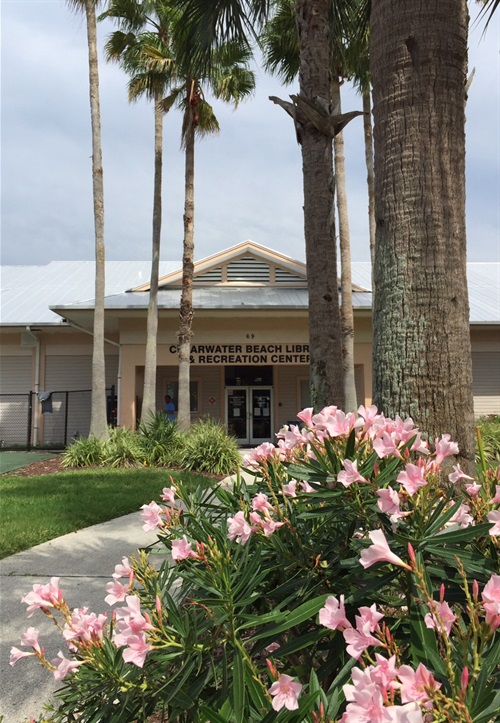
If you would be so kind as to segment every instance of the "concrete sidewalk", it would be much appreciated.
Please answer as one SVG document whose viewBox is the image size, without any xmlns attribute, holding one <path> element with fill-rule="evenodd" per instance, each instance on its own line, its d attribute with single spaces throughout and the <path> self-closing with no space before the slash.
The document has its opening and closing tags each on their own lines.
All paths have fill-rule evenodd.
<svg viewBox="0 0 500 723">
<path fill-rule="evenodd" d="M 9 666 L 10 647 L 20 647 L 20 637 L 30 626 L 40 630 L 40 641 L 49 659 L 56 657 L 60 649 L 69 657 L 65 642 L 53 623 L 38 610 L 28 619 L 26 615 L 26 605 L 20 602 L 22 596 L 31 591 L 34 583 L 48 583 L 51 577 L 60 577 L 60 586 L 71 608 L 88 606 L 90 611 L 98 613 L 112 610 L 104 600 L 106 583 L 110 581 L 115 565 L 121 562 L 123 556 L 133 555 L 141 547 L 147 547 L 157 540 L 155 532 L 143 532 L 140 513 L 136 512 L 117 519 L 68 534 L 6 558 L 0 561 L 0 609 L 1 619 L 0 642 L 0 715 L 4 715 L 4 723 L 18 723 L 29 720 L 30 715 L 37 717 L 43 712 L 43 707 L 60 684 L 32 658 L 21 659 L 14 667 Z M 254 477 L 243 471 L 241 476 L 251 485 Z M 230 484 L 230 477 L 223 481 Z"/>
<path fill-rule="evenodd" d="M 40 640 L 49 659 L 56 657 L 60 649 L 69 657 L 64 640 L 52 622 L 37 610 L 29 620 L 26 615 L 26 605 L 20 602 L 22 596 L 31 590 L 34 583 L 48 583 L 53 576 L 60 577 L 60 586 L 70 607 L 87 607 L 95 613 L 112 610 L 103 600 L 106 595 L 105 586 L 123 556 L 134 554 L 138 548 L 150 545 L 157 540 L 154 532 L 143 532 L 140 514 L 136 512 L 123 517 L 60 537 L 4 559 L 0 561 L 0 609 L 1 617 L 0 648 L 0 715 L 4 715 L 4 723 L 18 723 L 29 720 L 30 715 L 36 717 L 43 712 L 43 707 L 60 684 L 32 658 L 21 659 L 13 668 L 8 664 L 11 646 L 20 647 L 20 635 L 32 626 L 40 630 Z"/>
</svg>

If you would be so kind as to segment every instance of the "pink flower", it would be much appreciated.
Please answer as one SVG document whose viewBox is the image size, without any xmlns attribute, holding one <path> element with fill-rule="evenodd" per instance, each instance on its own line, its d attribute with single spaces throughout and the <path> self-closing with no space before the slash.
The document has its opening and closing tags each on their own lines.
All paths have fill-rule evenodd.
<svg viewBox="0 0 500 723">
<path fill-rule="evenodd" d="M 196 552 L 191 549 L 192 543 L 188 541 L 185 534 L 180 540 L 172 540 L 172 559 L 176 562 L 184 560 L 190 558 L 198 558 Z"/>
<path fill-rule="evenodd" d="M 284 525 L 284 523 L 269 519 L 270 518 L 266 518 L 261 521 L 261 527 L 264 534 L 267 537 L 273 534 L 279 528 Z"/>
<path fill-rule="evenodd" d="M 140 599 L 135 595 L 130 595 L 126 597 L 127 607 L 118 608 L 115 613 L 116 617 L 116 630 L 113 637 L 113 641 L 119 648 L 127 644 L 127 640 L 131 635 L 135 635 L 153 629 L 148 617 L 143 616 L 140 610 Z"/>
<path fill-rule="evenodd" d="M 475 482 L 468 484 L 465 485 L 465 489 L 468 494 L 472 497 L 474 498 L 478 496 L 479 492 L 481 489 L 481 485 Z"/>
<path fill-rule="evenodd" d="M 268 498 L 266 494 L 262 493 L 258 493 L 252 500 L 252 510 L 257 511 L 265 512 L 273 509 L 272 505 L 268 502 Z"/>
<path fill-rule="evenodd" d="M 453 472 L 448 475 L 449 481 L 454 484 L 463 479 L 473 480 L 473 478 L 463 472 L 459 464 L 453 466 Z"/>
<path fill-rule="evenodd" d="M 106 584 L 106 590 L 108 594 L 104 599 L 107 604 L 111 606 L 118 602 L 123 602 L 125 599 L 129 591 L 129 585 L 124 585 L 116 579 Z"/>
<path fill-rule="evenodd" d="M 417 701 L 426 704 L 424 707 L 432 707 L 430 701 L 430 691 L 441 689 L 441 684 L 436 681 L 428 669 L 421 662 L 415 671 L 410 666 L 406 665 L 401 666 L 398 671 L 398 676 L 402 684 L 400 690 L 402 703 Z"/>
<path fill-rule="evenodd" d="M 155 501 L 153 501 L 147 505 L 142 505 L 141 509 L 143 510 L 142 517 L 145 523 L 143 526 L 143 531 L 154 531 L 158 527 L 162 526 L 163 522 L 160 516 L 162 509 Z"/>
<path fill-rule="evenodd" d="M 427 604 L 431 612 L 426 615 L 424 619 L 425 624 L 428 628 L 432 628 L 440 632 L 443 628 L 449 637 L 453 623 L 457 620 L 457 617 L 449 606 L 447 602 L 440 602 L 434 601 Z"/>
<path fill-rule="evenodd" d="M 353 626 L 346 617 L 344 605 L 344 595 L 340 595 L 340 602 L 333 596 L 328 597 L 323 608 L 320 609 L 319 614 L 319 620 L 320 624 L 332 630 L 349 628 Z"/>
<path fill-rule="evenodd" d="M 302 481 L 299 483 L 304 493 L 313 493 L 316 491 L 314 487 L 306 481 Z"/>
<path fill-rule="evenodd" d="M 295 710 L 299 708 L 298 699 L 303 686 L 300 683 L 294 682 L 293 677 L 283 674 L 281 674 L 278 680 L 272 684 L 269 690 L 269 694 L 274 697 L 272 704 L 273 709 L 277 711 L 281 710 L 284 707 L 290 710 Z"/>
<path fill-rule="evenodd" d="M 21 639 L 21 645 L 26 646 L 31 646 L 37 653 L 41 654 L 42 650 L 39 644 L 38 637 L 39 639 L 39 632 L 35 627 L 29 627 L 26 632 L 22 634 Z"/>
<path fill-rule="evenodd" d="M 290 482 L 290 483 L 283 485 L 283 492 L 285 496 L 291 497 L 293 498 L 297 496 L 296 494 L 296 490 L 297 482 L 295 481 Z"/>
<path fill-rule="evenodd" d="M 390 487 L 389 488 L 376 490 L 376 494 L 381 498 L 377 501 L 377 505 L 382 512 L 389 515 L 392 523 L 397 523 L 399 519 L 406 517 L 410 513 L 406 512 L 401 512 L 400 507 L 400 500 L 399 495 L 395 490 Z"/>
<path fill-rule="evenodd" d="M 152 646 L 146 643 L 144 634 L 141 635 L 132 635 L 128 637 L 126 643 L 127 647 L 123 650 L 123 660 L 127 663 L 132 663 L 141 668 L 143 667 L 147 653 L 152 650 Z"/>
<path fill-rule="evenodd" d="M 500 485 L 496 485 L 496 491 L 494 496 L 489 502 L 489 504 L 500 504 Z"/>
<path fill-rule="evenodd" d="M 486 623 L 491 627 L 493 631 L 500 627 L 500 575 L 495 575 L 494 573 L 482 591 L 482 597 L 484 608 L 486 612 Z"/>
<path fill-rule="evenodd" d="M 347 488 L 354 482 L 368 482 L 358 471 L 357 466 L 357 459 L 353 462 L 347 459 L 343 461 L 344 471 L 339 472 L 338 477 L 338 481 L 342 484 Z"/>
<path fill-rule="evenodd" d="M 302 421 L 308 428 L 312 428 L 313 425 L 312 418 L 314 410 L 311 406 L 311 408 L 307 408 L 303 410 L 297 414 L 298 419 Z"/>
<path fill-rule="evenodd" d="M 162 500 L 169 503 L 173 505 L 175 504 L 175 499 L 176 487 L 172 485 L 171 487 L 167 487 L 163 488 L 162 492 L 161 496 L 160 494 Z"/>
<path fill-rule="evenodd" d="M 76 651 L 77 648 L 72 641 L 86 642 L 92 642 L 103 639 L 103 629 L 107 619 L 107 614 L 96 615 L 95 613 L 88 613 L 88 607 L 83 608 L 77 608 L 73 610 L 70 622 L 63 630 L 63 636 L 67 642 L 68 646 L 72 651 Z"/>
<path fill-rule="evenodd" d="M 376 646 L 380 645 L 380 641 L 371 634 L 370 623 L 360 623 L 357 617 L 357 625 L 356 629 L 352 628 L 346 628 L 343 632 L 344 639 L 348 644 L 346 649 L 348 654 L 354 658 L 359 659 L 364 651 L 371 646 Z"/>
<path fill-rule="evenodd" d="M 33 585 L 33 590 L 21 598 L 21 602 L 28 604 L 27 612 L 27 616 L 31 617 L 35 610 L 41 608 L 59 608 L 64 601 L 62 592 L 59 587 L 59 577 L 52 577 L 50 583 L 44 585 L 36 584 Z"/>
<path fill-rule="evenodd" d="M 245 545 L 251 535 L 255 532 L 257 528 L 250 525 L 244 518 L 244 514 L 241 510 L 232 518 L 228 518 L 228 539 L 232 540 L 236 539 L 237 544 Z"/>
<path fill-rule="evenodd" d="M 445 527 L 455 524 L 463 529 L 469 526 L 475 525 L 474 518 L 469 514 L 470 508 L 466 503 L 461 504 L 456 512 L 448 522 Z"/>
<path fill-rule="evenodd" d="M 243 464 L 246 467 L 258 467 L 261 463 L 273 458 L 278 459 L 278 452 L 275 446 L 269 442 L 265 442 L 257 447 L 244 457 Z"/>
<path fill-rule="evenodd" d="M 403 560 L 393 553 L 390 549 L 384 534 L 382 530 L 369 531 L 368 535 L 373 544 L 361 552 L 360 563 L 365 569 L 378 562 L 386 562 L 403 567 L 409 570 L 411 569 Z"/>
<path fill-rule="evenodd" d="M 460 452 L 457 444 L 451 440 L 451 434 L 443 434 L 441 439 L 436 438 L 435 441 L 436 456 L 433 462 L 437 465 L 440 465 L 442 461 L 446 458 L 450 456 L 456 455 Z"/>
<path fill-rule="evenodd" d="M 424 723 L 424 717 L 418 703 L 414 702 L 410 702 L 403 705 L 389 706 L 385 709 L 388 719 L 386 719 L 392 723 Z"/>
<path fill-rule="evenodd" d="M 489 522 L 493 524 L 493 527 L 489 529 L 489 536 L 495 537 L 500 535 L 500 510 L 494 510 L 496 511 L 489 512 L 486 516 Z"/>
<path fill-rule="evenodd" d="M 10 666 L 14 666 L 20 659 L 27 657 L 34 656 L 35 654 L 34 652 L 30 652 L 22 651 L 18 648 L 12 647 L 10 651 L 10 660 L 9 662 Z"/>
<path fill-rule="evenodd" d="M 122 557 L 122 563 L 115 566 L 115 570 L 112 576 L 113 578 L 118 579 L 125 577 L 129 577 L 133 576 L 133 571 L 130 566 L 130 563 L 127 557 Z"/>
<path fill-rule="evenodd" d="M 383 432 L 382 437 L 377 438 L 373 443 L 373 447 L 379 458 L 383 458 L 389 456 L 394 456 L 402 459 L 401 454 L 394 440 L 387 432 Z"/>
<path fill-rule="evenodd" d="M 414 494 L 421 488 L 427 485 L 427 481 L 423 476 L 423 467 L 420 463 L 419 465 L 407 464 L 404 470 L 399 473 L 396 481 L 401 484 L 410 495 Z"/>
<path fill-rule="evenodd" d="M 348 702 L 345 712 L 341 719 L 341 723 L 384 723 L 390 720 L 387 716 L 386 709 L 384 705 L 384 692 L 380 687 L 377 682 L 373 679 L 372 668 L 368 667 L 365 671 L 358 668 L 353 668 L 351 674 L 352 684 L 347 684 L 343 686 L 345 697 Z"/>
<path fill-rule="evenodd" d="M 68 673 L 76 670 L 79 666 L 83 665 L 85 661 L 79 661 L 67 659 L 61 651 L 59 651 L 57 658 L 52 660 L 52 665 L 56 666 L 56 668 L 53 672 L 54 677 L 57 682 L 65 678 Z"/>
<path fill-rule="evenodd" d="M 360 615 L 355 617 L 357 629 L 363 629 L 367 624 L 371 633 L 378 628 L 378 622 L 384 617 L 383 613 L 378 612 L 376 608 L 375 602 L 371 607 L 363 606 L 358 609 Z"/>
<path fill-rule="evenodd" d="M 397 684 L 393 686 L 392 683 L 397 677 L 396 656 L 394 655 L 387 659 L 378 653 L 375 653 L 376 665 L 372 670 L 371 675 L 372 679 L 384 690 L 392 690 L 399 686 Z"/>
</svg>

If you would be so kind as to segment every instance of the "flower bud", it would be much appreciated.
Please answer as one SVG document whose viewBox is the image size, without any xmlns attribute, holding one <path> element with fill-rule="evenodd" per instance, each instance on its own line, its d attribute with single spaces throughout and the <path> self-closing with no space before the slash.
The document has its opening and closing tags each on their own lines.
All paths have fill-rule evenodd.
<svg viewBox="0 0 500 723">
<path fill-rule="evenodd" d="M 467 667 L 464 667 L 464 668 L 461 675 L 461 687 L 464 692 L 467 687 L 469 678 L 469 672 Z"/>
</svg>

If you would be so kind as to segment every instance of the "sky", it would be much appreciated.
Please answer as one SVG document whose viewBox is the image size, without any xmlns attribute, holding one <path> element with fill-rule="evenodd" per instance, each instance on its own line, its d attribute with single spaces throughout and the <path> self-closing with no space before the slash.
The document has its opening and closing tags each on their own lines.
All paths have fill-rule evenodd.
<svg viewBox="0 0 500 723">
<path fill-rule="evenodd" d="M 3 264 L 45 264 L 53 260 L 92 260 L 94 255 L 87 41 L 84 21 L 61 0 L 1 0 L 2 81 L 1 86 L 2 215 L 1 258 Z M 301 158 L 291 119 L 267 98 L 272 94 L 287 99 L 297 86 L 282 87 L 279 80 L 259 71 L 256 93 L 235 110 L 217 101 L 213 103 L 221 128 L 220 135 L 200 140 L 196 148 L 195 175 L 195 256 L 198 260 L 249 239 L 294 258 L 304 260 Z M 149 260 L 151 256 L 153 173 L 153 106 L 145 100 L 128 104 L 125 75 L 117 65 L 106 63 L 101 53 L 100 84 L 105 202 L 105 252 L 108 260 Z M 500 11 L 484 34 L 484 22 L 475 23 L 477 5 L 471 7 L 472 22 L 469 43 L 469 68 L 476 68 L 467 103 L 467 237 L 469 261 L 500 261 Z M 162 261 L 182 259 L 184 159 L 180 144 L 181 112 L 173 110 L 165 117 L 164 134 Z M 369 261 L 366 176 L 362 120 L 357 117 L 344 130 L 352 260 Z M 361 98 L 346 84 L 343 97 L 343 112 L 361 109 Z M 101 50 L 113 26 L 101 22 L 99 30 Z"/>
</svg>

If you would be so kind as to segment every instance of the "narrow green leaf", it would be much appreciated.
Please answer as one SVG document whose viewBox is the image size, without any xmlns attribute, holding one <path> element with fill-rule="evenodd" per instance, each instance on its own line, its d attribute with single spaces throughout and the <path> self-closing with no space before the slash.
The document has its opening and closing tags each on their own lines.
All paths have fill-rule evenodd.
<svg viewBox="0 0 500 723">
<path fill-rule="evenodd" d="M 268 626 L 250 639 L 252 642 L 265 637 L 271 637 L 276 636 L 305 621 L 313 618 L 323 605 L 328 596 L 326 593 L 312 600 L 307 601 L 294 610 L 290 611 L 283 622 L 274 626 Z"/>
<path fill-rule="evenodd" d="M 235 648 L 233 662 L 233 697 L 234 719 L 235 723 L 245 723 L 245 702 L 246 694 L 244 680 L 243 660 L 239 650 Z"/>
</svg>

